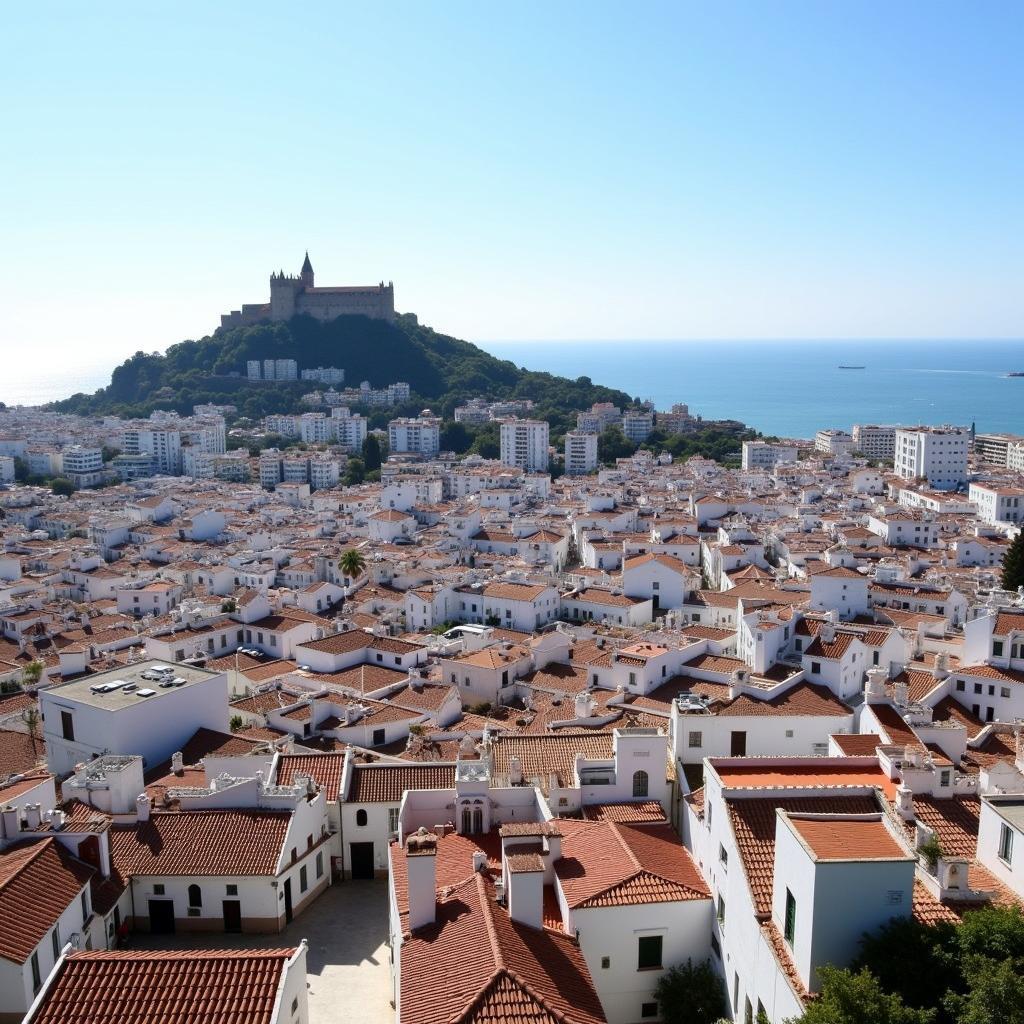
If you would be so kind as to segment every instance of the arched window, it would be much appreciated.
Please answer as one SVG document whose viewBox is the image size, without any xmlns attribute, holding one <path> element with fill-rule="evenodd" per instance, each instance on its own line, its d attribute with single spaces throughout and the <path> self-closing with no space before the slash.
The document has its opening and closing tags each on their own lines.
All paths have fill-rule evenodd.
<svg viewBox="0 0 1024 1024">
<path fill-rule="evenodd" d="M 482 809 L 478 807 L 473 810 L 473 833 L 483 833 L 483 820 Z"/>
<path fill-rule="evenodd" d="M 365 809 L 358 809 L 356 815 L 356 822 L 357 826 L 366 826 L 368 819 L 367 813 Z"/>
<path fill-rule="evenodd" d="M 647 797 L 649 792 L 648 785 L 648 773 L 643 770 L 638 770 L 633 775 L 633 797 Z"/>
<path fill-rule="evenodd" d="M 202 907 L 202 894 L 200 886 L 196 884 L 193 884 L 188 887 L 188 903 L 190 907 Z"/>
<path fill-rule="evenodd" d="M 470 806 L 464 806 L 462 812 L 462 834 L 470 834 L 472 831 L 472 812 Z"/>
</svg>

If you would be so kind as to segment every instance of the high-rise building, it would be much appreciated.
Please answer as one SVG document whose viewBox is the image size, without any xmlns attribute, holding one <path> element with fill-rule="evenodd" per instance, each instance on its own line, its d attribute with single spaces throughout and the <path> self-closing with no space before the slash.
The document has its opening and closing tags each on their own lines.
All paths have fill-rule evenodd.
<svg viewBox="0 0 1024 1024">
<path fill-rule="evenodd" d="M 397 453 L 417 453 L 427 457 L 437 456 L 439 448 L 440 419 L 429 415 L 423 415 L 415 418 L 401 418 L 390 421 L 388 429 L 390 451 Z"/>
<path fill-rule="evenodd" d="M 896 429 L 895 425 L 855 424 L 852 429 L 853 449 L 871 459 L 879 459 L 890 460 L 894 459 Z"/>
<path fill-rule="evenodd" d="M 500 460 L 503 464 L 520 468 L 528 472 L 540 472 L 548 470 L 549 460 L 549 426 L 546 421 L 511 419 L 500 422 Z"/>
<path fill-rule="evenodd" d="M 565 433 L 565 472 L 569 475 L 586 475 L 594 472 L 598 464 L 598 437 L 596 433 L 575 430 Z"/>
<path fill-rule="evenodd" d="M 924 479 L 930 487 L 939 490 L 954 490 L 966 483 L 968 454 L 971 441 L 971 430 L 965 427 L 945 426 L 937 428 L 922 426 L 911 428 L 896 428 L 894 466 L 896 475 L 907 480 Z"/>
</svg>

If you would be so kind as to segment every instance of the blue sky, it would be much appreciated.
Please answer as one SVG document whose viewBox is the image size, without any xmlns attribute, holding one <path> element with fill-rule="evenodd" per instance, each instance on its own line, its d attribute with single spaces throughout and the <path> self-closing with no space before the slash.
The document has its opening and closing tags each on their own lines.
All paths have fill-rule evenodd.
<svg viewBox="0 0 1024 1024">
<path fill-rule="evenodd" d="M 93 362 L 209 333 L 221 312 L 244 301 L 264 301 L 271 269 L 297 270 L 306 247 L 324 285 L 394 279 L 398 306 L 445 332 L 480 339 L 787 337 L 1020 337 L 1024 311 L 1023 4 L 918 2 L 586 3 L 219 3 L 21 4 L 5 11 L 0 82 L 5 101 L 0 263 L 4 358 Z"/>
</svg>

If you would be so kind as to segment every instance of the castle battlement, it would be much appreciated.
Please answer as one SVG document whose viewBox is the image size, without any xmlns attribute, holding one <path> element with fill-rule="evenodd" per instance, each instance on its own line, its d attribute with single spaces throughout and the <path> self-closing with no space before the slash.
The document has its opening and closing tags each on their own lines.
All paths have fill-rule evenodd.
<svg viewBox="0 0 1024 1024">
<path fill-rule="evenodd" d="M 301 271 L 297 276 L 286 275 L 283 269 L 270 275 L 270 299 L 268 303 L 248 304 L 221 317 L 221 326 L 227 328 L 257 323 L 265 320 L 282 321 L 301 314 L 309 315 L 319 320 L 328 321 L 343 315 L 361 315 L 376 319 L 393 320 L 395 315 L 393 282 L 362 286 L 338 286 L 316 287 L 313 268 L 307 251 Z"/>
</svg>

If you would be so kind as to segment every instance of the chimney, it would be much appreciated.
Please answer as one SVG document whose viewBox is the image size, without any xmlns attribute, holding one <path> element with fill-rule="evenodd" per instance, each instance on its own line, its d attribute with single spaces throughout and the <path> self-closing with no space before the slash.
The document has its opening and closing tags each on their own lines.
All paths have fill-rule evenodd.
<svg viewBox="0 0 1024 1024">
<path fill-rule="evenodd" d="M 436 910 L 436 869 L 437 837 L 421 826 L 407 841 L 406 854 L 409 924 L 410 932 L 420 928 L 434 923 Z"/>
<path fill-rule="evenodd" d="M 173 775 L 182 776 L 184 768 L 183 763 L 183 753 L 179 751 L 172 754 L 171 764 Z"/>
<path fill-rule="evenodd" d="M 897 789 L 896 793 L 897 799 L 896 811 L 901 818 L 908 821 L 914 821 L 915 815 L 913 804 L 913 793 L 906 785 L 900 785 Z"/>
<path fill-rule="evenodd" d="M 886 701 L 885 685 L 888 677 L 885 668 L 878 666 L 867 670 L 867 683 L 865 691 L 865 703 L 871 704 Z"/>
<path fill-rule="evenodd" d="M 34 831 L 41 825 L 41 807 L 39 803 L 26 804 L 24 808 L 26 829 Z"/>
<path fill-rule="evenodd" d="M 521 761 L 517 756 L 513 756 L 509 762 L 509 781 L 514 786 L 522 785 L 523 780 L 523 773 Z"/>
<path fill-rule="evenodd" d="M 949 675 L 949 657 L 947 653 L 941 651 L 935 658 L 932 670 L 932 676 L 937 681 L 944 679 Z"/>
<path fill-rule="evenodd" d="M 475 874 L 483 871 L 486 869 L 487 861 L 487 855 L 485 851 L 481 850 L 477 850 L 473 852 L 472 858 L 473 870 Z"/>
<path fill-rule="evenodd" d="M 893 698 L 897 706 L 903 707 L 907 705 L 909 701 L 909 689 L 907 684 L 903 682 L 896 682 L 893 688 Z"/>
<path fill-rule="evenodd" d="M 150 797 L 144 793 L 139 795 L 136 801 L 137 822 L 148 822 L 150 817 L 151 805 Z"/>
<path fill-rule="evenodd" d="M 7 804 L 0 808 L 0 821 L 2 821 L 2 832 L 3 836 L 10 839 L 17 837 L 20 831 L 19 808 Z"/>
<path fill-rule="evenodd" d="M 819 630 L 818 637 L 823 644 L 830 644 L 835 641 L 836 633 L 834 624 L 830 621 L 823 622 Z"/>
<path fill-rule="evenodd" d="M 510 851 L 505 854 L 504 870 L 503 874 L 508 911 L 512 921 L 540 930 L 543 926 L 543 897 L 544 865 L 541 856 L 537 852 L 519 853 Z"/>
<path fill-rule="evenodd" d="M 65 813 L 61 810 L 54 810 L 50 819 L 51 829 L 54 831 L 59 831 L 63 829 L 65 822 Z"/>
</svg>

